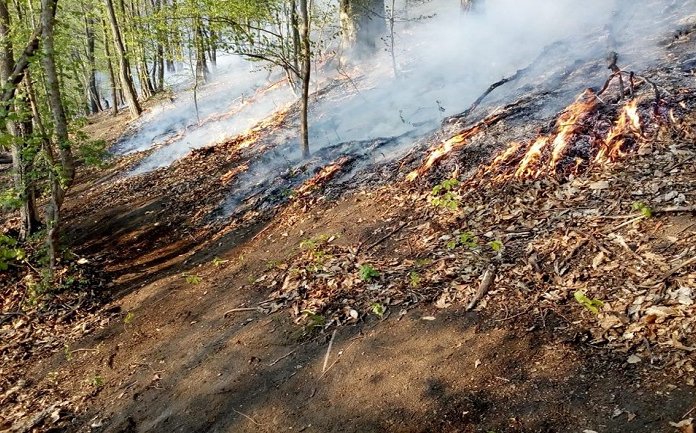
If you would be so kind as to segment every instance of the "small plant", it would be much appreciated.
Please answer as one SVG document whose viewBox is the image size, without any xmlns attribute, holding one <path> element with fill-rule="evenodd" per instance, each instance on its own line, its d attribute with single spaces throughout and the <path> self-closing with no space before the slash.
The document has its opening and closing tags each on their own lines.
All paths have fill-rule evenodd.
<svg viewBox="0 0 696 433">
<path fill-rule="evenodd" d="M 124 318 L 123 322 L 124 322 L 125 325 L 130 325 L 133 321 L 135 317 L 135 314 L 132 312 L 128 312 Z"/>
<path fill-rule="evenodd" d="M 504 246 L 503 242 L 499 240 L 494 240 L 488 244 L 494 252 L 499 253 L 503 250 Z"/>
<path fill-rule="evenodd" d="M 104 384 L 104 380 L 101 376 L 97 375 L 96 375 L 90 379 L 89 382 L 92 387 L 97 388 L 101 388 Z"/>
<path fill-rule="evenodd" d="M 311 329 L 324 327 L 326 323 L 326 319 L 323 315 L 317 314 L 308 310 L 303 311 L 306 315 L 307 320 L 306 329 L 311 330 Z"/>
<path fill-rule="evenodd" d="M 409 284 L 411 288 L 416 288 L 420 287 L 422 279 L 421 274 L 416 271 L 412 271 L 408 273 L 409 280 Z"/>
<path fill-rule="evenodd" d="M 380 303 L 376 302 L 372 304 L 370 308 L 371 308 L 372 313 L 379 317 L 381 319 L 383 318 L 386 311 L 386 307 Z"/>
<path fill-rule="evenodd" d="M 360 266 L 359 272 L 360 278 L 364 281 L 370 281 L 380 276 L 380 274 L 375 268 L 368 264 L 365 264 Z"/>
<path fill-rule="evenodd" d="M 478 243 L 477 239 L 473 233 L 469 232 L 465 232 L 452 239 L 449 240 L 446 245 L 446 248 L 450 250 L 457 248 L 459 246 L 463 246 L 468 248 L 473 249 L 478 247 Z"/>
<path fill-rule="evenodd" d="M 14 210 L 19 209 L 22 205 L 22 201 L 19 196 L 16 190 L 12 188 L 0 191 L 0 208 L 7 210 Z"/>
<path fill-rule="evenodd" d="M 459 196 L 454 192 L 454 188 L 459 185 L 459 180 L 452 178 L 444 180 L 444 181 L 432 188 L 430 200 L 431 204 L 436 207 L 442 207 L 453 211 L 458 209 L 459 205 Z"/>
<path fill-rule="evenodd" d="M 201 283 L 203 279 L 199 276 L 195 274 L 184 274 L 184 277 L 187 283 L 193 285 L 197 285 Z"/>
<path fill-rule="evenodd" d="M 26 255 L 24 250 L 17 247 L 17 240 L 5 235 L 0 235 L 0 271 L 6 271 L 12 262 L 17 261 L 21 261 L 25 259 Z"/>
<path fill-rule="evenodd" d="M 284 262 L 277 260 L 269 260 L 266 262 L 266 266 L 267 270 L 271 270 L 280 267 L 283 263 Z"/>
<path fill-rule="evenodd" d="M 594 314 L 598 314 L 600 309 L 605 305 L 601 300 L 588 298 L 585 293 L 581 291 L 576 291 L 574 294 L 574 299 L 584 307 Z"/>
<path fill-rule="evenodd" d="M 69 345 L 67 344 L 65 344 L 63 349 L 64 355 L 67 361 L 71 361 L 73 359 L 73 355 Z"/>
<path fill-rule="evenodd" d="M 213 266 L 218 267 L 229 262 L 229 260 L 224 260 L 218 257 L 214 257 L 212 261 Z"/>
<path fill-rule="evenodd" d="M 459 235 L 459 242 L 461 245 L 466 247 L 472 249 L 476 248 L 478 246 L 478 242 L 476 236 L 471 232 L 464 232 Z"/>
<path fill-rule="evenodd" d="M 632 204 L 632 208 L 634 211 L 638 211 L 646 218 L 651 218 L 653 215 L 653 210 L 643 202 L 637 201 Z"/>
</svg>

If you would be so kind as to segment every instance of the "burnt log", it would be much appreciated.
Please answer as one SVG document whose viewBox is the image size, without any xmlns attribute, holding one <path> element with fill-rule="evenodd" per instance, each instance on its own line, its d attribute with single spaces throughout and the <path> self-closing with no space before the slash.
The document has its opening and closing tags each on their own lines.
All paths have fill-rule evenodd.
<svg viewBox="0 0 696 433">
<path fill-rule="evenodd" d="M 0 164 L 11 164 L 13 161 L 12 154 L 8 152 L 0 152 Z"/>
</svg>

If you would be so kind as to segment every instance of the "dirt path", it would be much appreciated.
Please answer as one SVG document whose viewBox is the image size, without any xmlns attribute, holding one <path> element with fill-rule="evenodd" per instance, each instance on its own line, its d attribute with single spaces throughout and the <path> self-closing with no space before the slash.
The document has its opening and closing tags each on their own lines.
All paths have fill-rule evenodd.
<svg viewBox="0 0 696 433">
<path fill-rule="evenodd" d="M 644 432 L 671 431 L 668 422 L 680 420 L 696 400 L 692 388 L 685 388 L 672 377 L 660 378 L 656 372 L 627 365 L 610 353 L 588 347 L 559 316 L 525 317 L 505 322 L 454 307 L 443 311 L 430 307 L 390 311 L 384 321 L 371 317 L 337 331 L 329 353 L 330 334 L 305 333 L 306 328 L 293 322 L 285 310 L 268 315 L 255 311 L 226 312 L 236 308 L 253 307 L 269 294 L 256 291 L 250 281 L 294 255 L 301 240 L 328 233 L 340 234 L 337 242 L 352 243 L 359 239 L 375 239 L 386 218 L 398 216 L 397 211 L 357 195 L 314 209 L 292 220 L 282 213 L 262 234 L 219 255 L 217 259 L 192 268 L 179 263 L 188 271 L 164 272 L 156 265 L 143 269 L 150 282 L 114 302 L 112 319 L 101 330 L 70 346 L 71 356 L 59 353 L 35 366 L 30 378 L 57 383 L 65 396 L 83 396 L 78 403 L 83 413 L 63 429 L 88 432 L 258 432 L 295 431 L 318 432 L 492 432 Z"/>
</svg>

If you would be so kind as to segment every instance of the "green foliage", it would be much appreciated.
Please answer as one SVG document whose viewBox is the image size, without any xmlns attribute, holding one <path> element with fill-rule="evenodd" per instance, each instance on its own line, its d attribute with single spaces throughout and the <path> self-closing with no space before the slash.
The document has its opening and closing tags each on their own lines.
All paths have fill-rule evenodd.
<svg viewBox="0 0 696 433">
<path fill-rule="evenodd" d="M 420 287 L 422 279 L 421 275 L 419 272 L 415 271 L 411 271 L 408 275 L 409 279 L 409 286 L 412 288 L 416 288 Z"/>
<path fill-rule="evenodd" d="M 368 264 L 360 265 L 359 272 L 360 278 L 364 281 L 370 281 L 380 276 L 380 274 L 375 268 Z"/>
<path fill-rule="evenodd" d="M 25 251 L 17 246 L 17 240 L 5 235 L 0 235 L 0 271 L 6 271 L 12 263 L 25 260 L 26 256 Z"/>
<path fill-rule="evenodd" d="M 195 274 L 185 274 L 183 275 L 187 283 L 193 285 L 197 285 L 201 283 L 203 279 L 199 276 Z"/>
<path fill-rule="evenodd" d="M 632 208 L 634 211 L 638 211 L 646 218 L 651 218 L 653 215 L 653 210 L 644 203 L 639 201 L 637 201 L 632 204 Z"/>
<path fill-rule="evenodd" d="M 305 314 L 307 322 L 305 326 L 306 330 L 311 330 L 317 328 L 323 328 L 326 324 L 326 319 L 323 315 L 317 314 L 308 310 L 303 311 L 304 315 Z"/>
<path fill-rule="evenodd" d="M 66 345 L 65 343 L 63 351 L 65 357 L 67 361 L 71 361 L 73 359 L 73 355 L 70 347 L 67 343 Z"/>
<path fill-rule="evenodd" d="M 130 325 L 133 321 L 135 317 L 135 314 L 131 311 L 126 314 L 123 321 L 125 325 Z"/>
<path fill-rule="evenodd" d="M 104 386 L 104 379 L 100 376 L 98 375 L 94 375 L 89 381 L 90 386 L 94 387 L 95 388 L 100 388 Z"/>
<path fill-rule="evenodd" d="M 465 232 L 460 234 L 458 238 L 459 242 L 461 245 L 466 247 L 472 249 L 476 248 L 478 245 L 478 241 L 475 235 L 471 232 Z"/>
<path fill-rule="evenodd" d="M 371 309 L 372 313 L 379 317 L 381 319 L 383 318 L 386 311 L 386 307 L 380 303 L 376 302 L 372 304 L 371 305 Z"/>
<path fill-rule="evenodd" d="M 318 235 L 313 238 L 302 240 L 299 247 L 308 253 L 312 263 L 308 268 L 309 271 L 316 272 L 322 269 L 325 262 L 329 260 L 332 256 L 321 248 L 332 238 L 327 235 Z"/>
<path fill-rule="evenodd" d="M 603 307 L 604 303 L 601 300 L 588 298 L 585 293 L 581 291 L 576 291 L 574 294 L 574 299 L 584 307 L 594 314 L 598 314 L 600 309 Z"/>
<path fill-rule="evenodd" d="M 77 146 L 77 152 L 80 159 L 82 159 L 87 166 L 102 167 L 106 166 L 106 161 L 109 155 L 108 151 L 106 149 L 107 145 L 104 140 L 97 140 L 95 141 L 84 141 Z"/>
<path fill-rule="evenodd" d="M 494 252 L 499 253 L 503 250 L 504 246 L 503 242 L 499 240 L 496 240 L 489 242 L 489 244 L 488 244 Z"/>
<path fill-rule="evenodd" d="M 229 260 L 224 260 L 218 257 L 214 257 L 212 261 L 213 266 L 218 267 L 223 265 L 224 264 L 229 262 Z"/>
<path fill-rule="evenodd" d="M 22 200 L 19 193 L 14 188 L 10 188 L 0 192 L 0 208 L 7 210 L 14 210 L 19 209 L 22 205 Z"/>
<path fill-rule="evenodd" d="M 460 197 L 453 191 L 459 184 L 459 180 L 452 178 L 443 181 L 432 189 L 431 194 L 430 201 L 433 206 L 445 208 L 453 211 L 458 209 Z"/>
<path fill-rule="evenodd" d="M 447 242 L 446 247 L 451 250 L 459 246 L 463 246 L 470 249 L 478 248 L 478 240 L 475 235 L 471 232 L 464 232 L 455 237 Z"/>
</svg>

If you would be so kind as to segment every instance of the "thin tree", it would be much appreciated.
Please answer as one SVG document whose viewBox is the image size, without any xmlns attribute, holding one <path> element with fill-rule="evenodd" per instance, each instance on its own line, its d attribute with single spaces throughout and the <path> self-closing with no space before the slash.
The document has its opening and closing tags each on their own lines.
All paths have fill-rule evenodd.
<svg viewBox="0 0 696 433">
<path fill-rule="evenodd" d="M 299 33 L 301 48 L 301 80 L 302 84 L 301 99 L 301 111 L 300 115 L 301 119 L 300 130 L 301 147 L 303 159 L 310 157 L 309 142 L 308 119 L 309 92 L 311 73 L 311 58 L 310 35 L 310 20 L 307 0 L 299 0 L 300 16 Z"/>
<path fill-rule="evenodd" d="M 128 60 L 120 29 L 115 12 L 112 0 L 104 0 L 107 14 L 112 29 L 114 45 L 119 62 L 119 74 L 120 80 L 129 109 L 132 118 L 136 118 L 141 114 L 142 110 L 140 106 L 132 79 Z"/>
</svg>

